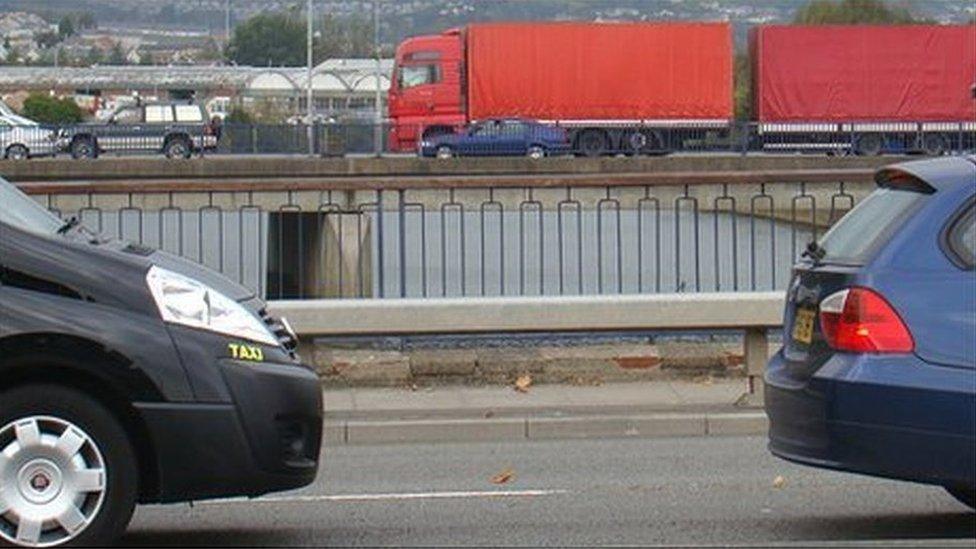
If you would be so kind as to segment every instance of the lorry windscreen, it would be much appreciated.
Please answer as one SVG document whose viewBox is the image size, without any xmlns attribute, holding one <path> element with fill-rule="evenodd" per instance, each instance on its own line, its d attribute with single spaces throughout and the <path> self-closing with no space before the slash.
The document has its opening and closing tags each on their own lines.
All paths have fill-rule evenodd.
<svg viewBox="0 0 976 549">
<path fill-rule="evenodd" d="M 64 223 L 58 217 L 30 198 L 4 179 L 0 177 L 0 222 L 31 232 L 45 234 L 55 234 Z"/>
</svg>

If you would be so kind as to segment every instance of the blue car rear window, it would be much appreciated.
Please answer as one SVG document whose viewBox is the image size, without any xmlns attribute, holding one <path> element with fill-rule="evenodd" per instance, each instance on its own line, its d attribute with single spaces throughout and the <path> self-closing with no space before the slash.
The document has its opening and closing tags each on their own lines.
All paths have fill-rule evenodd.
<svg viewBox="0 0 976 549">
<path fill-rule="evenodd" d="M 862 264 L 870 259 L 873 253 L 881 247 L 890 237 L 896 228 L 927 199 L 928 195 L 910 190 L 882 188 L 873 192 L 832 227 L 822 238 L 819 243 L 825 252 L 824 260 L 842 263 Z"/>
</svg>

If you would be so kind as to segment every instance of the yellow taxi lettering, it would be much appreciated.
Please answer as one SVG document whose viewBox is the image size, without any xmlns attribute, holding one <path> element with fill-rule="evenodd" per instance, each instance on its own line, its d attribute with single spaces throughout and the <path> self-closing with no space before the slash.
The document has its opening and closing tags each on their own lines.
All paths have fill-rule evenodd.
<svg viewBox="0 0 976 549">
<path fill-rule="evenodd" d="M 239 360 L 245 360 L 259 362 L 264 361 L 263 351 L 259 347 L 241 344 L 230 343 L 228 347 L 232 358 Z"/>
</svg>

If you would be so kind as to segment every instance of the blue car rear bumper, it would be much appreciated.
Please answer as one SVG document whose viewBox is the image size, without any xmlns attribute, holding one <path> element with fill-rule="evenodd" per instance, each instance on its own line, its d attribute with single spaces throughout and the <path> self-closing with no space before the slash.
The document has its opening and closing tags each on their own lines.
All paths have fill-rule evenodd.
<svg viewBox="0 0 976 549">
<path fill-rule="evenodd" d="M 976 371 L 930 365 L 913 356 L 834 355 L 810 377 L 803 379 L 783 356 L 782 351 L 770 361 L 766 375 L 766 410 L 770 420 L 769 446 L 772 453 L 782 458 L 814 466 L 939 485 L 971 487 L 976 485 Z"/>
</svg>

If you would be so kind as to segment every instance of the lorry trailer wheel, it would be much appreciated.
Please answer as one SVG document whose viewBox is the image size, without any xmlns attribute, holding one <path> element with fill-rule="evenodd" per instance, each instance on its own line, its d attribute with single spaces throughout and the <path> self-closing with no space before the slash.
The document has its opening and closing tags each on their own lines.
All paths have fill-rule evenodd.
<svg viewBox="0 0 976 549">
<path fill-rule="evenodd" d="M 597 157 L 601 156 L 607 152 L 607 140 L 604 132 L 597 130 L 585 130 L 579 136 L 577 140 L 577 151 L 585 157 Z"/>
<path fill-rule="evenodd" d="M 883 147 L 883 140 L 881 135 L 875 134 L 863 134 L 856 140 L 855 151 L 858 155 L 865 156 L 876 156 L 881 154 Z"/>
<path fill-rule="evenodd" d="M 544 158 L 546 156 L 546 152 L 544 148 L 537 145 L 533 145 L 528 148 L 527 153 L 528 157 L 535 160 Z"/>
<path fill-rule="evenodd" d="M 926 155 L 933 156 L 939 156 L 944 154 L 947 148 L 945 139 L 940 134 L 929 134 L 924 136 L 922 143 L 922 150 Z"/>
<path fill-rule="evenodd" d="M 67 545 L 106 545 L 122 534 L 130 519 L 137 499 L 138 475 L 134 453 L 124 430 L 111 413 L 98 402 L 75 390 L 49 385 L 27 385 L 0 394 L 0 455 L 6 459 L 0 460 L 0 505 L 0 545 L 10 544 L 25 547 L 53 547 Z"/>
</svg>

